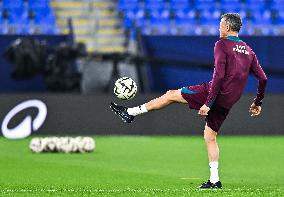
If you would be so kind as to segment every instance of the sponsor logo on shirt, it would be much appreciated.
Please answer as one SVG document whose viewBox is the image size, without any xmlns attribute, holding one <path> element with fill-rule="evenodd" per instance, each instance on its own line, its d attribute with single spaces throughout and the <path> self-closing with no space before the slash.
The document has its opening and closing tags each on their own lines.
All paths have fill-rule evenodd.
<svg viewBox="0 0 284 197">
<path fill-rule="evenodd" d="M 237 46 L 233 48 L 233 52 L 234 51 L 248 55 L 249 55 L 249 52 L 247 51 L 245 46 L 241 45 L 235 45 Z"/>
</svg>

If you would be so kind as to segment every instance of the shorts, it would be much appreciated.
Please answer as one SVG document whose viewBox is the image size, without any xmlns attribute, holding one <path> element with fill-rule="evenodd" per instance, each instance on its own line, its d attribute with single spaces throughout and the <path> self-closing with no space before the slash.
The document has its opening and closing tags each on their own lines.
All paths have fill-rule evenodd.
<svg viewBox="0 0 284 197">
<path fill-rule="evenodd" d="M 206 101 L 209 91 L 209 84 L 205 83 L 204 84 L 192 86 L 185 87 L 181 88 L 181 94 L 183 98 L 187 101 L 189 108 L 193 109 L 198 110 L 203 106 Z M 224 107 L 213 104 L 211 107 L 209 112 L 205 119 L 208 127 L 209 127 L 216 132 L 218 132 L 223 123 L 227 116 L 230 110 L 225 108 Z"/>
</svg>

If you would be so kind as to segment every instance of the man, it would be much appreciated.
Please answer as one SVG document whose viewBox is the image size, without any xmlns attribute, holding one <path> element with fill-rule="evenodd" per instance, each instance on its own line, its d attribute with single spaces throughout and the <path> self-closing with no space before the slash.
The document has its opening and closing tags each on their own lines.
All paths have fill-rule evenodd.
<svg viewBox="0 0 284 197">
<path fill-rule="evenodd" d="M 264 96 L 267 78 L 264 72 L 258 62 L 256 55 L 246 43 L 239 39 L 238 34 L 242 25 L 242 21 L 238 13 L 228 13 L 221 16 L 220 29 L 220 40 L 215 43 L 214 52 L 214 69 L 213 78 L 210 82 L 199 85 L 184 87 L 177 90 L 171 90 L 160 97 L 152 100 L 138 107 L 128 108 L 111 103 L 109 107 L 126 122 L 131 123 L 135 116 L 141 114 L 154 110 L 160 109 L 172 103 L 183 103 L 188 104 L 190 108 L 198 110 L 198 114 L 205 117 L 206 123 L 204 131 L 204 137 L 207 147 L 210 170 L 210 179 L 202 184 L 199 188 L 223 188 L 219 179 L 218 170 L 219 149 L 216 140 L 217 133 L 233 105 L 239 100 L 244 89 L 250 71 L 255 75 L 258 80 L 258 88 L 257 95 L 250 107 L 249 111 L 253 117 L 260 114 L 262 101 Z"/>
</svg>

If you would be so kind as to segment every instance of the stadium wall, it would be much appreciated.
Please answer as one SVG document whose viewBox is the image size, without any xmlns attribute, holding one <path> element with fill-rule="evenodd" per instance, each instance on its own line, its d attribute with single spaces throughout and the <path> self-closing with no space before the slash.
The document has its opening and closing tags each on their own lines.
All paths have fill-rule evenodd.
<svg viewBox="0 0 284 197">
<path fill-rule="evenodd" d="M 113 101 L 131 106 L 143 103 L 148 100 L 157 96 L 157 94 L 145 95 L 141 95 L 128 102 L 118 101 L 111 95 L 92 95 L 66 94 L 0 94 L 0 117 L 2 133 L 5 128 L 4 119 L 9 112 L 10 118 L 6 123 L 8 131 L 12 133 L 17 131 L 18 132 L 26 132 L 20 123 L 24 122 L 28 116 L 31 116 L 31 123 L 27 123 L 33 128 L 32 135 L 107 135 L 111 134 L 138 135 L 199 135 L 203 134 L 204 122 L 203 118 L 197 115 L 197 111 L 189 110 L 186 105 L 180 104 L 174 104 L 165 109 L 137 117 L 132 124 L 124 124 L 109 108 L 109 102 Z M 283 119 L 284 109 L 284 94 L 277 95 L 267 95 L 263 105 L 263 112 L 260 117 L 250 117 L 248 111 L 250 105 L 254 95 L 244 95 L 231 111 L 227 120 L 219 132 L 225 135 L 271 135 L 284 134 L 284 123 Z M 38 117 L 39 111 L 36 107 L 24 107 L 20 110 L 17 106 L 18 111 L 11 116 L 11 111 L 16 109 L 15 106 L 22 102 L 32 99 L 36 99 L 42 101 L 47 107 L 47 115 L 45 120 L 39 129 L 34 128 L 35 121 Z"/>
</svg>

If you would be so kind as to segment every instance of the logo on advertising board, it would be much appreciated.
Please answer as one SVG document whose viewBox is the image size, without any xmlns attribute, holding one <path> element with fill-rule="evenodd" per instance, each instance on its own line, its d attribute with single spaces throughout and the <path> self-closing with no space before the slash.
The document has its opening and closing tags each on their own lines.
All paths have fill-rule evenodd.
<svg viewBox="0 0 284 197">
<path fill-rule="evenodd" d="M 33 132 L 38 130 L 43 124 L 46 118 L 47 114 L 47 108 L 46 104 L 41 101 L 36 99 L 31 99 L 33 100 L 28 100 L 18 104 L 14 108 L 10 110 L 6 116 L 5 116 L 1 126 L 1 129 L 4 137 L 11 139 L 16 139 L 28 137 Z M 8 126 L 11 120 L 18 114 L 22 111 L 30 108 L 35 108 L 39 111 L 38 112 L 35 118 L 33 119 L 31 115 L 29 114 L 18 124 L 13 128 L 8 128 Z"/>
</svg>

